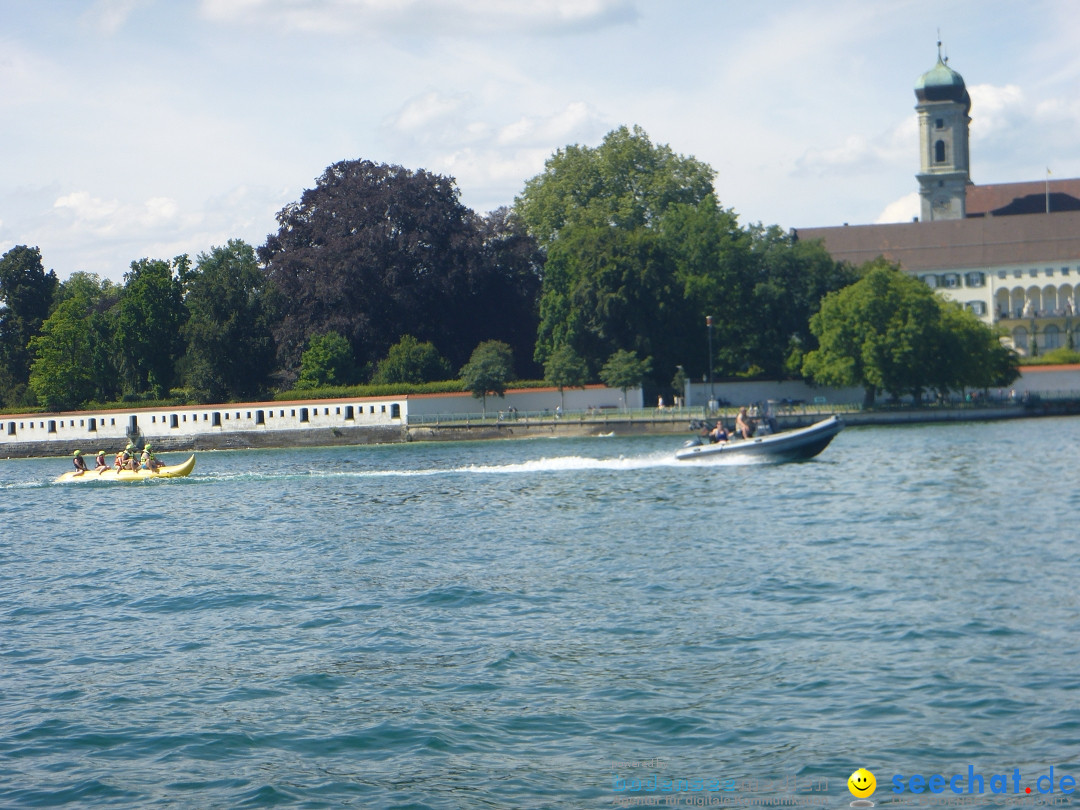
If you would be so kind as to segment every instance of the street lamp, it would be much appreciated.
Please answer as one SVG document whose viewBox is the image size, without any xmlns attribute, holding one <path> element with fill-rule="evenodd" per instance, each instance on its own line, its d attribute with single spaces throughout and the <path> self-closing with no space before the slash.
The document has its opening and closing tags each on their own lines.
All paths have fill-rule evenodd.
<svg viewBox="0 0 1080 810">
<path fill-rule="evenodd" d="M 712 338 L 713 318 L 710 314 L 706 319 L 708 338 L 708 368 L 709 390 L 709 404 L 708 406 L 711 413 L 715 400 L 713 382 Z"/>
</svg>

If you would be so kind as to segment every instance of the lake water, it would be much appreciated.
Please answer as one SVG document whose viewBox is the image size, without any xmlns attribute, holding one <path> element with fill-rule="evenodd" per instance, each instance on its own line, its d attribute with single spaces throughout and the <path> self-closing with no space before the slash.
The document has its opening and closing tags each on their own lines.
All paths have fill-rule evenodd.
<svg viewBox="0 0 1080 810">
<path fill-rule="evenodd" d="M 731 806 L 774 795 L 831 808 L 848 806 L 847 775 L 862 765 L 877 775 L 876 803 L 899 807 L 920 794 L 892 792 L 893 777 L 967 774 L 1008 775 L 1007 806 L 1029 806 L 1026 791 L 1053 766 L 1058 799 L 1064 774 L 1080 779 L 1080 471 L 1080 418 L 961 425 L 849 428 L 816 460 L 792 465 L 693 465 L 671 460 L 680 437 L 557 439 L 200 454 L 191 478 L 126 485 L 54 485 L 69 460 L 0 460 L 0 806 L 161 807 L 604 807 L 660 798 L 672 806 Z"/>
</svg>

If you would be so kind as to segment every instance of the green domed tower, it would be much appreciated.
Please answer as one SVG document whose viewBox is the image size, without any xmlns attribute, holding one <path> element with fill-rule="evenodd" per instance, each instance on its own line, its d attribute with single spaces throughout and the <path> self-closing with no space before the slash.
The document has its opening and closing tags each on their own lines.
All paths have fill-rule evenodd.
<svg viewBox="0 0 1080 810">
<path fill-rule="evenodd" d="M 920 77 L 915 85 L 920 143 L 920 171 L 917 176 L 920 192 L 922 221 L 963 219 L 966 215 L 966 188 L 970 183 L 969 145 L 970 99 L 963 78 L 948 66 L 941 54 L 941 44 L 939 40 L 937 64 Z"/>
</svg>

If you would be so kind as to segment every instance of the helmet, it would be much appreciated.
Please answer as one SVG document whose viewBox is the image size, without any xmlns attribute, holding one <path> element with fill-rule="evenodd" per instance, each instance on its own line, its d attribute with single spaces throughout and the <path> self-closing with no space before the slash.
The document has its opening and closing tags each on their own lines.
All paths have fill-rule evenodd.
<svg viewBox="0 0 1080 810">
<path fill-rule="evenodd" d="M 106 451 L 102 450 L 98 450 L 100 451 L 97 451 L 97 455 L 104 455 Z"/>
<path fill-rule="evenodd" d="M 150 450 L 152 445 L 149 442 L 144 445 L 144 450 Z"/>
<path fill-rule="evenodd" d="M 79 456 L 81 453 L 81 451 L 79 450 L 75 450 L 73 453 L 74 456 Z"/>
</svg>

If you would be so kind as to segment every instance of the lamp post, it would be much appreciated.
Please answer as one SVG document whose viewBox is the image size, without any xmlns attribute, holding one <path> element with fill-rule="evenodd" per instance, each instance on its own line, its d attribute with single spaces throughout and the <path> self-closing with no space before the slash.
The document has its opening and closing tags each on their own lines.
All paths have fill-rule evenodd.
<svg viewBox="0 0 1080 810">
<path fill-rule="evenodd" d="M 708 408 L 711 413 L 715 400 L 713 382 L 712 338 L 713 318 L 710 314 L 706 319 L 708 339 L 708 359 L 709 399 Z"/>
</svg>

